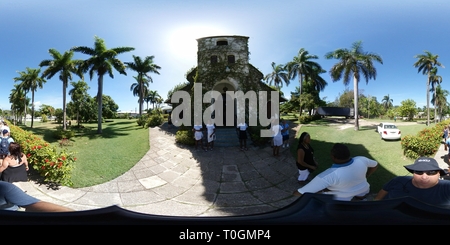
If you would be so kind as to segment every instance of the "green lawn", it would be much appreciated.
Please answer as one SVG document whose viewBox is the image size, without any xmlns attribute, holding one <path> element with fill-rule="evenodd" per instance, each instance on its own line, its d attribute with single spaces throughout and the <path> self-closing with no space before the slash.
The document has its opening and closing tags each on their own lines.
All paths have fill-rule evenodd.
<svg viewBox="0 0 450 245">
<path fill-rule="evenodd" d="M 76 133 L 76 137 L 72 138 L 69 146 L 64 146 L 70 151 L 77 152 L 76 156 L 77 160 L 72 175 L 72 179 L 75 188 L 90 186 L 103 183 L 113 179 L 119 176 L 127 171 L 137 163 L 149 150 L 149 131 L 137 125 L 136 120 L 122 119 L 115 119 L 111 122 L 102 123 L 102 135 L 96 134 L 97 127 L 97 123 L 83 123 L 84 128 L 80 129 L 73 129 Z M 33 129 L 28 122 L 25 130 L 31 131 L 56 147 L 60 148 L 59 141 L 53 138 L 52 133 L 59 125 L 53 122 L 42 123 L 40 122 L 34 122 Z M 73 120 L 72 126 L 75 125 Z"/>
<path fill-rule="evenodd" d="M 136 120 L 116 119 L 111 122 L 103 123 L 103 135 L 96 135 L 97 123 L 83 124 L 83 129 L 73 129 L 77 136 L 71 139 L 71 145 L 67 146 L 68 150 L 76 152 L 77 161 L 72 175 L 72 179 L 75 188 L 91 186 L 109 181 L 123 174 L 136 164 L 146 153 L 149 149 L 149 131 L 137 125 Z M 382 185 L 395 176 L 409 174 L 402 166 L 413 163 L 413 159 L 408 159 L 403 156 L 400 141 L 383 141 L 375 131 L 374 127 L 361 126 L 359 131 L 355 131 L 353 127 L 341 130 L 323 120 L 319 120 L 302 126 L 297 134 L 306 131 L 310 133 L 312 140 L 311 144 L 315 150 L 315 154 L 320 164 L 319 170 L 313 173 L 313 176 L 331 166 L 330 151 L 333 144 L 339 142 L 347 144 L 353 156 L 362 155 L 377 160 L 380 165 L 378 169 L 368 180 L 371 185 L 372 192 L 376 192 L 381 189 Z M 28 125 L 25 129 L 33 132 L 48 142 L 60 148 L 59 141 L 52 137 L 52 132 L 60 125 L 53 123 L 45 123 L 35 122 L 33 130 Z M 403 136 L 410 134 L 414 135 L 427 126 L 422 123 L 407 126 L 399 125 Z M 291 153 L 296 157 L 296 141 L 291 147 Z M 369 120 L 375 124 L 378 120 Z M 294 117 L 287 119 L 294 122 Z"/>
<path fill-rule="evenodd" d="M 327 126 L 322 119 L 310 125 L 302 125 L 298 133 L 298 135 L 305 131 L 311 135 L 311 144 L 315 151 L 315 154 L 320 164 L 319 170 L 312 173 L 315 175 L 320 172 L 331 166 L 330 152 L 331 148 L 334 143 L 345 143 L 350 149 L 353 156 L 360 155 L 374 159 L 379 163 L 379 167 L 375 173 L 367 179 L 371 185 L 371 192 L 378 192 L 386 182 L 395 176 L 407 175 L 408 173 L 403 166 L 413 163 L 415 159 L 408 159 L 404 157 L 400 141 L 383 141 L 376 132 L 374 127 L 360 126 L 360 131 L 355 131 L 353 127 L 341 130 L 334 126 Z M 402 137 L 406 135 L 415 135 L 421 130 L 425 128 L 425 124 L 420 123 L 412 125 L 400 125 L 398 126 L 402 133 Z M 291 148 L 291 153 L 295 155 L 297 142 Z M 372 122 L 376 123 L 379 121 L 375 120 Z"/>
</svg>

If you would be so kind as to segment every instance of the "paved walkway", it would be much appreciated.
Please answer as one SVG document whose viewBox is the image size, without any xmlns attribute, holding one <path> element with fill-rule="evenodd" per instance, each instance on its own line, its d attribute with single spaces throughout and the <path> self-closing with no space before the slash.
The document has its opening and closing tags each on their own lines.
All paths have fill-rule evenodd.
<svg viewBox="0 0 450 245">
<path fill-rule="evenodd" d="M 192 147 L 180 147 L 175 144 L 175 137 L 166 124 L 161 127 L 150 128 L 150 150 L 136 165 L 123 175 L 109 182 L 90 187 L 76 189 L 63 186 L 56 190 L 52 190 L 46 185 L 40 185 L 32 181 L 16 183 L 17 185 L 31 195 L 43 200 L 60 204 L 78 210 L 89 210 L 116 205 L 128 210 L 149 214 L 180 216 L 225 216 L 255 214 L 279 209 L 290 204 L 298 198 L 292 196 L 293 190 L 299 187 L 296 177 L 297 170 L 292 155 L 287 148 L 281 150 L 279 157 L 274 157 L 270 145 L 264 148 L 250 147 L 248 151 L 240 151 L 238 147 L 229 147 L 215 148 L 212 152 L 197 151 Z"/>
<path fill-rule="evenodd" d="M 161 127 L 150 128 L 150 150 L 136 165 L 123 175 L 109 182 L 95 186 L 77 189 L 64 187 L 54 190 L 45 185 L 41 185 L 32 181 L 15 183 L 21 188 L 31 195 L 43 200 L 60 204 L 80 211 L 94 209 L 116 205 L 125 209 L 148 214 L 182 216 L 228 216 L 254 214 L 276 210 L 288 205 L 298 198 L 292 196 L 292 191 L 300 186 L 297 182 L 297 170 L 294 163 L 294 159 L 288 149 L 281 149 L 281 157 L 272 157 L 272 148 L 268 146 L 264 148 L 250 147 L 248 151 L 241 151 L 236 147 L 215 148 L 212 152 L 195 151 L 193 147 L 181 147 L 176 145 L 174 136 L 166 124 Z M 441 167 L 445 169 L 449 168 L 449 162 L 442 143 L 435 157 Z M 292 137 L 296 132 L 292 130 Z"/>
</svg>

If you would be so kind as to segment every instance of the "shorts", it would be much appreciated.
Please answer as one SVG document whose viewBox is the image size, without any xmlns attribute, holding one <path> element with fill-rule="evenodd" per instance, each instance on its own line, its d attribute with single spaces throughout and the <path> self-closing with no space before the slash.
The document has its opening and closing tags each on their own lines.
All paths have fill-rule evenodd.
<svg viewBox="0 0 450 245">
<path fill-rule="evenodd" d="M 247 132 L 245 131 L 240 130 L 239 133 L 239 139 L 242 140 L 247 139 Z"/>
<path fill-rule="evenodd" d="M 283 141 L 285 141 L 289 140 L 289 135 L 282 135 Z"/>
</svg>

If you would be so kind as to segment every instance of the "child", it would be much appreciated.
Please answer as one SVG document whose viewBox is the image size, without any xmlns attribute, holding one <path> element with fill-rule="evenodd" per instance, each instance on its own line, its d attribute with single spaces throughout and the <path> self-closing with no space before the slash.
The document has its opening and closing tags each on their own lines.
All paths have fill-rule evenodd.
<svg viewBox="0 0 450 245">
<path fill-rule="evenodd" d="M 202 143 L 203 133 L 202 125 L 201 124 L 199 125 L 194 125 L 192 131 L 194 131 L 195 147 L 196 150 L 198 150 L 198 146 L 200 145 L 203 150 L 207 151 L 208 150 L 204 148 Z"/>
</svg>

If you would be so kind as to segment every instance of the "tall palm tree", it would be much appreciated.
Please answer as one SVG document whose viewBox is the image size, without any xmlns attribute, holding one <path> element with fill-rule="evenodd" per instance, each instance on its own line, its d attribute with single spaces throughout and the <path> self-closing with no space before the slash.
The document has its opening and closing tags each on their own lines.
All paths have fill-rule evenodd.
<svg viewBox="0 0 450 245">
<path fill-rule="evenodd" d="M 140 78 L 136 76 L 133 76 L 137 82 L 132 84 L 130 87 L 130 91 L 132 91 L 134 97 L 135 96 L 139 96 L 138 102 L 141 106 L 141 99 L 140 95 L 142 91 L 143 94 L 143 100 L 145 100 L 145 98 L 148 94 L 149 90 L 148 88 L 149 82 L 147 78 L 138 79 Z M 140 106 L 140 110 L 141 112 L 141 108 Z M 148 105 L 147 106 L 148 108 Z"/>
<path fill-rule="evenodd" d="M 81 72 L 85 73 L 89 71 L 90 80 L 92 80 L 94 73 L 97 73 L 98 79 L 98 91 L 96 96 L 98 105 L 98 126 L 97 133 L 100 134 L 102 133 L 102 108 L 103 86 L 103 78 L 105 74 L 109 74 L 110 78 L 114 78 L 113 72 L 113 68 L 119 72 L 120 74 L 127 75 L 125 71 L 126 68 L 123 62 L 117 58 L 117 55 L 134 50 L 134 48 L 130 47 L 120 47 L 109 49 L 107 49 L 106 45 L 103 39 L 95 36 L 94 48 L 83 46 L 72 47 L 71 51 L 80 52 L 84 54 L 90 55 L 91 57 L 84 61 L 80 67 Z"/>
<path fill-rule="evenodd" d="M 385 95 L 382 100 L 382 104 L 384 108 L 386 111 L 393 106 L 393 99 L 390 98 L 389 94 L 387 95 Z"/>
<path fill-rule="evenodd" d="M 146 83 L 148 88 L 148 82 L 154 83 L 152 77 L 147 73 L 151 73 L 160 74 L 158 70 L 162 68 L 161 67 L 153 63 L 154 56 L 147 56 L 143 61 L 141 57 L 133 55 L 133 58 L 134 62 L 125 62 L 126 66 L 130 69 L 138 73 L 138 75 L 136 79 L 140 85 Z M 142 116 L 142 110 L 144 98 L 144 86 L 142 85 L 140 86 L 139 87 L 139 115 Z"/>
<path fill-rule="evenodd" d="M 292 61 L 288 62 L 285 67 L 288 72 L 290 80 L 295 79 L 298 75 L 299 81 L 299 98 L 301 98 L 303 81 L 309 78 L 315 81 L 315 76 L 317 76 L 317 72 L 322 70 L 321 66 L 317 62 L 311 61 L 314 59 L 318 59 L 318 55 L 310 55 L 308 51 L 303 48 L 301 48 L 298 53 L 298 55 L 294 57 Z M 302 111 L 302 107 L 300 106 L 299 111 L 301 117 Z"/>
<path fill-rule="evenodd" d="M 268 74 L 264 77 L 264 80 L 270 85 L 272 85 L 272 81 L 277 88 L 281 88 L 283 86 L 283 82 L 288 86 L 290 82 L 289 75 L 284 66 L 279 64 L 277 66 L 274 61 L 271 63 L 272 67 L 272 72 Z"/>
<path fill-rule="evenodd" d="M 59 78 L 63 84 L 63 130 L 67 130 L 66 123 L 66 98 L 68 83 L 73 79 L 72 74 L 76 74 L 78 76 L 83 80 L 83 74 L 78 70 L 78 66 L 81 64 L 81 60 L 73 60 L 73 51 L 66 51 L 63 55 L 55 49 L 49 49 L 49 53 L 53 59 L 45 60 L 41 61 L 39 65 L 41 67 L 47 66 L 47 69 L 43 71 L 41 77 L 45 78 L 50 79 L 59 72 Z"/>
<path fill-rule="evenodd" d="M 32 102 L 31 119 L 31 128 L 33 128 L 34 118 L 35 107 L 34 106 L 34 97 L 35 93 L 37 90 L 37 88 L 43 88 L 43 84 L 47 81 L 46 80 L 39 76 L 41 70 L 40 68 L 34 69 L 28 67 L 27 66 L 26 71 L 22 71 L 18 72 L 20 76 L 13 78 L 15 82 L 20 81 L 21 81 L 20 86 L 22 87 L 26 95 L 26 91 L 31 91 L 32 95 L 31 104 Z"/>
<path fill-rule="evenodd" d="M 329 72 L 334 83 L 342 78 L 345 86 L 346 86 L 350 83 L 350 79 L 353 78 L 354 86 L 354 99 L 355 131 L 359 130 L 358 98 L 358 84 L 361 78 L 361 74 L 365 79 L 367 84 L 372 77 L 375 81 L 377 72 L 373 64 L 373 60 L 383 64 L 382 57 L 374 53 L 363 52 L 361 40 L 353 43 L 351 49 L 338 49 L 325 55 L 325 58 L 330 59 L 339 59 L 340 61 L 334 65 Z"/>
<path fill-rule="evenodd" d="M 435 87 L 441 84 L 442 82 L 442 76 L 436 74 L 438 70 L 437 67 L 433 67 L 430 73 L 430 83 L 431 87 L 430 91 L 434 93 L 433 94 L 432 102 L 434 106 L 434 118 L 435 124 L 437 121 L 437 108 L 434 102 L 434 98 L 436 97 L 436 91 Z"/>
<path fill-rule="evenodd" d="M 152 104 L 152 109 L 154 109 L 155 102 L 156 104 L 159 97 L 160 99 L 161 97 L 158 93 L 157 91 L 149 90 L 147 95 L 148 97 L 149 102 Z"/>
<path fill-rule="evenodd" d="M 432 99 L 431 101 L 435 106 L 435 107 L 439 108 L 439 113 L 441 121 L 442 119 L 442 113 L 444 109 L 448 108 L 448 103 L 447 98 L 449 94 L 449 91 L 447 90 L 441 89 L 443 88 L 439 85 L 438 85 L 435 90 L 435 95 Z"/>
<path fill-rule="evenodd" d="M 429 94 L 431 79 L 431 73 L 433 68 L 437 66 L 444 67 L 438 60 L 439 56 L 440 55 L 435 55 L 428 51 L 423 51 L 426 53 L 424 54 L 420 54 L 413 57 L 418 59 L 417 60 L 413 65 L 414 67 L 418 68 L 418 73 L 422 72 L 423 75 L 427 75 L 426 91 L 427 105 L 427 127 L 429 124 L 430 116 L 429 107 L 430 97 L 429 99 Z"/>
<path fill-rule="evenodd" d="M 81 80 L 77 82 L 70 82 L 73 87 L 70 91 L 69 89 L 69 94 L 75 106 L 77 115 L 77 125 L 79 128 L 80 124 L 80 113 L 82 105 L 87 103 L 87 98 L 89 98 L 89 96 L 87 92 L 90 88 L 86 82 L 82 80 Z"/>
<path fill-rule="evenodd" d="M 9 97 L 9 101 L 11 104 L 11 109 L 13 112 L 15 120 L 14 119 L 15 122 L 19 121 L 21 111 L 22 112 L 23 112 L 25 116 L 26 112 L 26 109 L 29 103 L 29 99 L 26 97 L 26 93 L 23 87 L 18 84 L 14 84 L 14 89 L 12 89 Z"/>
</svg>

